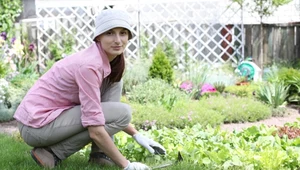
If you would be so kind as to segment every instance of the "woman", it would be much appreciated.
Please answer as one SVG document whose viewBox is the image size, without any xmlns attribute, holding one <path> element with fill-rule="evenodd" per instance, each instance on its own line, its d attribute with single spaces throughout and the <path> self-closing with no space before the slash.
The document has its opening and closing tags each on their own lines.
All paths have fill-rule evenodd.
<svg viewBox="0 0 300 170">
<path fill-rule="evenodd" d="M 122 130 L 133 137 L 139 144 L 146 148 L 152 153 L 156 153 L 165 154 L 165 149 L 158 143 L 138 133 L 136 129 L 130 125 L 131 117 L 131 110 L 129 106 L 120 102 L 122 83 L 121 79 L 123 74 L 125 62 L 123 53 L 128 42 L 133 36 L 132 29 L 129 23 L 129 16 L 121 10 L 110 9 L 104 10 L 97 17 L 95 23 L 96 27 L 93 38 L 94 42 L 90 47 L 63 59 L 54 64 L 52 68 L 41 77 L 28 92 L 17 109 L 14 117 L 18 122 L 18 126 L 22 137 L 27 144 L 34 147 L 31 151 L 31 155 L 36 162 L 43 167 L 52 168 L 56 166 L 60 161 L 65 159 L 85 146 L 92 141 L 90 158 L 90 162 L 95 162 L 101 164 L 110 163 L 114 163 L 118 166 L 127 170 L 141 169 L 149 169 L 149 167 L 141 163 L 128 161 L 119 151 L 113 142 L 112 136 Z"/>
</svg>

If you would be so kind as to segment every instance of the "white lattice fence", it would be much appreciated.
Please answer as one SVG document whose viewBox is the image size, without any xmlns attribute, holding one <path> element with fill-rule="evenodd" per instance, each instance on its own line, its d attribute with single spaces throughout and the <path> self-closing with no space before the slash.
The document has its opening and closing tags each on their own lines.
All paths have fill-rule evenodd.
<svg viewBox="0 0 300 170">
<path fill-rule="evenodd" d="M 203 60 L 209 63 L 223 62 L 228 59 L 235 61 L 234 56 L 242 55 L 243 44 L 241 11 L 239 7 L 234 5 L 229 1 L 225 1 L 221 2 L 216 0 L 214 1 L 181 1 L 169 3 L 169 2 L 154 3 L 140 4 L 140 36 L 146 35 L 146 36 L 150 43 L 149 53 L 150 55 L 155 47 L 166 39 L 171 42 L 178 51 L 178 59 L 182 61 L 186 52 L 192 60 L 196 61 Z M 184 44 L 187 43 L 188 48 L 186 50 Z"/>
<path fill-rule="evenodd" d="M 157 45 L 166 41 L 172 43 L 174 48 L 177 52 L 176 58 L 181 62 L 186 54 L 194 61 L 205 61 L 212 64 L 218 62 L 235 61 L 234 56 L 243 56 L 243 32 L 241 11 L 237 4 L 233 4 L 228 0 L 219 1 L 217 0 L 204 0 L 174 1 L 162 0 L 158 2 L 130 1 L 130 3 L 121 1 L 112 3 L 110 2 L 100 2 L 92 1 L 81 4 L 71 3 L 66 6 L 57 5 L 49 6 L 50 3 L 37 3 L 37 15 L 39 19 L 37 24 L 38 30 L 38 51 L 41 62 L 49 58 L 49 43 L 57 43 L 60 48 L 64 48 L 62 42 L 64 32 L 74 37 L 76 44 L 73 48 L 74 52 L 91 45 L 94 25 L 93 21 L 96 13 L 100 11 L 105 7 L 111 7 L 124 9 L 133 17 L 133 26 L 135 31 L 136 37 L 131 40 L 126 52 L 129 59 L 134 59 L 140 57 L 144 49 L 150 58 Z M 147 42 L 148 48 L 142 42 L 142 38 Z"/>
</svg>

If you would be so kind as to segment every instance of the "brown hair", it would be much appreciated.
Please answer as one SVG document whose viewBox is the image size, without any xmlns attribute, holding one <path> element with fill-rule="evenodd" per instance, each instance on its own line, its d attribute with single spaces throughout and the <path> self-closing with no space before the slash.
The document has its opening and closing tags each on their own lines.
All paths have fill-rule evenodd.
<svg viewBox="0 0 300 170">
<path fill-rule="evenodd" d="M 109 76 L 108 77 L 110 83 L 119 82 L 121 79 L 123 75 L 123 73 L 125 69 L 125 62 L 124 55 L 123 53 L 119 55 L 116 58 L 110 62 L 111 72 Z"/>
</svg>

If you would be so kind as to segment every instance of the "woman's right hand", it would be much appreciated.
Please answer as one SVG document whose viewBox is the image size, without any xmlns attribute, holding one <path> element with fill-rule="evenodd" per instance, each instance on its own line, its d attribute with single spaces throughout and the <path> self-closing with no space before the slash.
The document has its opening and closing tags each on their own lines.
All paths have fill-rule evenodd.
<svg viewBox="0 0 300 170">
<path fill-rule="evenodd" d="M 128 166 L 123 169 L 126 170 L 150 170 L 150 166 L 149 168 L 147 165 L 137 162 L 133 162 L 127 161 L 130 163 L 127 165 Z"/>
</svg>

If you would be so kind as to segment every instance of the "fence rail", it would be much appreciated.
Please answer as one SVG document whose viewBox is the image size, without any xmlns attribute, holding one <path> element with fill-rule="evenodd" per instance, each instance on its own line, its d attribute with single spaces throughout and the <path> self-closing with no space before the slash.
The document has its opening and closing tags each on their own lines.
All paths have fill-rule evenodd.
<svg viewBox="0 0 300 170">
<path fill-rule="evenodd" d="M 300 26 L 298 22 L 293 24 L 263 24 L 263 40 L 264 38 L 263 45 L 263 64 L 269 64 L 278 61 L 293 61 L 300 58 Z M 260 67 L 260 53 L 261 49 L 260 42 L 260 25 L 245 25 L 245 56 L 249 56 L 253 57 L 254 61 L 258 61 L 257 62 Z"/>
</svg>

